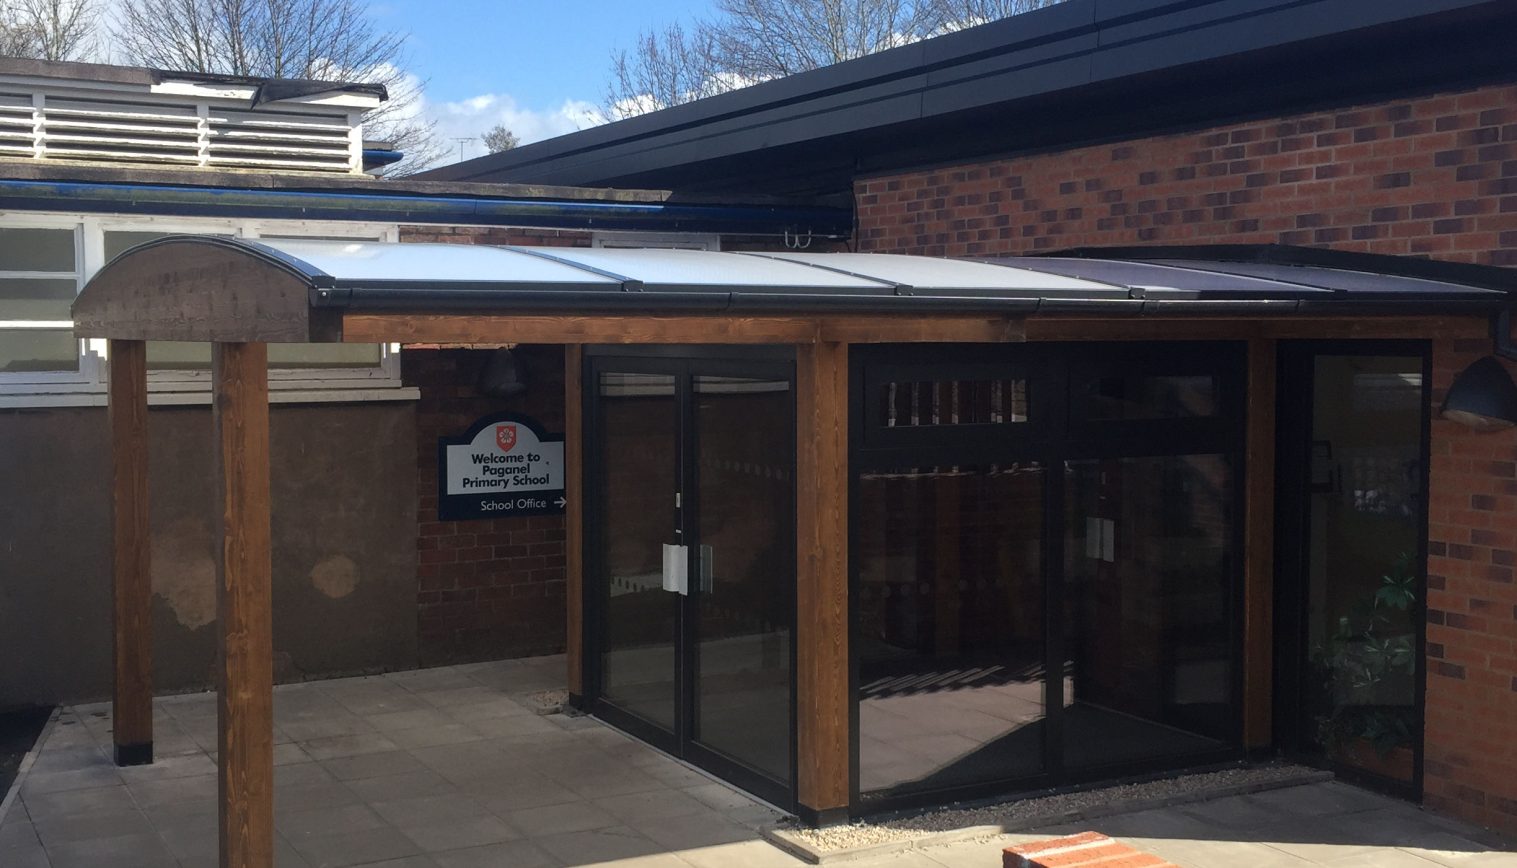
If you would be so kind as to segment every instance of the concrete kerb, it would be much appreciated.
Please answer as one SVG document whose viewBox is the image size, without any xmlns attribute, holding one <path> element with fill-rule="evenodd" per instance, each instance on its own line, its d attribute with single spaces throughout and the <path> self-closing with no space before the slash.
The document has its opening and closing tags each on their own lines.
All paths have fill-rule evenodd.
<svg viewBox="0 0 1517 868">
<path fill-rule="evenodd" d="M 18 800 L 21 789 L 36 759 L 56 725 L 62 711 L 62 706 L 54 708 L 32 746 L 19 763 L 16 776 L 4 798 L 0 800 L 0 826 L 3 826 L 12 805 Z"/>
<path fill-rule="evenodd" d="M 848 848 L 818 849 L 785 825 L 770 826 L 759 831 L 765 839 L 786 852 L 811 864 L 828 864 L 896 854 L 971 840 L 1029 831 L 1036 828 L 1105 818 L 1116 815 L 1172 807 L 1230 797 L 1331 781 L 1335 779 L 1330 771 L 1302 769 L 1300 774 L 1271 779 L 1213 786 L 1191 792 L 1152 798 L 1134 798 L 1110 801 L 1093 807 L 1035 814 L 998 824 L 974 826 L 940 832 L 927 832 L 895 840 Z"/>
</svg>

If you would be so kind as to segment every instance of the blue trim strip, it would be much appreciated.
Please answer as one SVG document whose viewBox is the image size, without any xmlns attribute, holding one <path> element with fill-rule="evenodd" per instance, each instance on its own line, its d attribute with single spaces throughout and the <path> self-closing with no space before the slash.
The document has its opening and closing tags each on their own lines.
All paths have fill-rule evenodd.
<svg viewBox="0 0 1517 868">
<path fill-rule="evenodd" d="M 0 209 L 348 221 L 424 224 L 455 224 L 596 230 L 674 231 L 766 235 L 806 233 L 826 237 L 851 237 L 853 216 L 849 209 L 781 206 L 756 206 L 449 197 L 382 193 L 350 193 L 54 181 L 0 180 Z"/>
</svg>

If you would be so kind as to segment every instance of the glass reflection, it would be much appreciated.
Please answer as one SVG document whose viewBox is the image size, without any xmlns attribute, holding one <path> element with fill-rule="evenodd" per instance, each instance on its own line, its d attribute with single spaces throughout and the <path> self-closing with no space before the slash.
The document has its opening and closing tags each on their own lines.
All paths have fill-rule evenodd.
<svg viewBox="0 0 1517 868">
<path fill-rule="evenodd" d="M 1181 455 L 1072 461 L 1066 464 L 1065 624 L 1064 759 L 1068 767 L 1090 767 L 1215 749 L 1230 736 L 1231 635 L 1229 627 L 1232 480 L 1227 461 L 1221 455 Z"/>
<path fill-rule="evenodd" d="M 860 790 L 865 791 L 928 789 L 1025 776 L 1042 770 L 1043 670 L 1042 467 L 1035 464 L 1002 464 L 976 467 L 919 467 L 890 472 L 864 472 L 859 478 L 855 556 L 858 563 Z"/>
</svg>

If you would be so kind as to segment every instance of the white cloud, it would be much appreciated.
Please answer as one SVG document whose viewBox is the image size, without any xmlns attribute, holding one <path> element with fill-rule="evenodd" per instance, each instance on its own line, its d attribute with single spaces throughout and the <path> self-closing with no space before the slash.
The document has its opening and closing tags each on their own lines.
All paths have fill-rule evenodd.
<svg viewBox="0 0 1517 868">
<path fill-rule="evenodd" d="M 597 105 L 583 100 L 567 99 L 556 108 L 540 110 L 524 106 L 508 93 L 488 93 L 453 102 L 432 103 L 423 99 L 420 113 L 435 122 L 436 135 L 450 148 L 450 155 L 441 162 L 457 161 L 460 137 L 474 140 L 462 144 L 465 158 L 477 157 L 487 153 L 480 139 L 485 131 L 499 124 L 516 133 L 522 145 L 605 123 Z"/>
</svg>

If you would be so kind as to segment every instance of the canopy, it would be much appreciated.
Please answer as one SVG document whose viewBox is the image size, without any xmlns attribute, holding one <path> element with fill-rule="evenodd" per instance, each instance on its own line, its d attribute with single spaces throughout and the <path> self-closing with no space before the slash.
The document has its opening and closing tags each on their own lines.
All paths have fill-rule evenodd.
<svg viewBox="0 0 1517 868">
<path fill-rule="evenodd" d="M 1438 263 L 1445 280 L 1399 273 L 1416 260 L 1344 254 L 1343 268 L 1242 256 L 1237 248 L 1217 248 L 1218 257 L 1180 257 L 1171 249 L 1127 249 L 1121 258 L 1086 250 L 1079 255 L 958 259 L 873 253 L 723 252 L 693 250 L 490 246 L 169 236 L 133 248 L 112 261 L 86 287 L 75 304 L 76 331 L 82 336 L 172 340 L 340 341 L 340 320 L 357 311 L 510 313 L 547 310 L 586 315 L 602 312 L 636 315 L 761 312 L 805 315 L 821 313 L 914 314 L 946 313 L 1123 315 L 1148 313 L 1225 315 L 1482 313 L 1506 306 L 1508 278 L 1502 270 Z M 1338 254 L 1312 250 L 1316 260 Z"/>
</svg>

